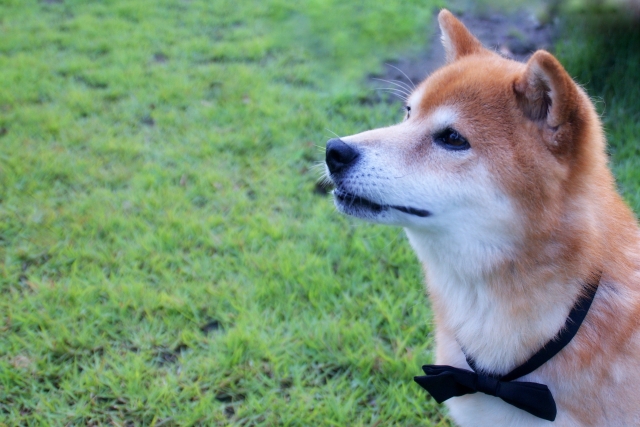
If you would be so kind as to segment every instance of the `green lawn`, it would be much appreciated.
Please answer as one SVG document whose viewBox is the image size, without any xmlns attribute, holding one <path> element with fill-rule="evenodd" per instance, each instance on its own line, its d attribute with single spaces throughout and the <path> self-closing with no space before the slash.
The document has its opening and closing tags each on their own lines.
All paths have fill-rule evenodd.
<svg viewBox="0 0 640 427">
<path fill-rule="evenodd" d="M 432 357 L 431 318 L 418 263 L 399 229 L 363 224 L 337 215 L 330 199 L 316 189 L 323 144 L 334 133 L 347 134 L 399 120 L 402 114 L 397 106 L 377 102 L 364 77 L 382 69 L 384 61 L 423 47 L 440 0 L 356 2 L 313 0 L 299 4 L 277 0 L 53 1 L 0 0 L 0 425 L 134 425 L 449 426 L 445 413 L 411 380 Z M 601 23 L 609 36 L 601 37 L 584 25 L 584 17 L 573 17 L 558 52 L 572 74 L 601 99 L 620 186 L 637 211 L 640 207 L 638 76 L 640 33 Z"/>
</svg>

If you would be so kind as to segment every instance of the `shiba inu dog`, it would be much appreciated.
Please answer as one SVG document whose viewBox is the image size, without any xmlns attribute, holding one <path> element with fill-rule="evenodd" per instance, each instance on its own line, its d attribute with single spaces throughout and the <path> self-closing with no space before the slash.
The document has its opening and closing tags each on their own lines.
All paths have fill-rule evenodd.
<svg viewBox="0 0 640 427">
<path fill-rule="evenodd" d="M 452 14 L 444 9 L 438 16 L 448 63 L 424 80 L 407 99 L 405 120 L 398 124 L 328 141 L 326 149 L 327 174 L 335 185 L 334 198 L 338 211 L 372 222 L 402 226 L 423 267 L 434 314 L 437 363 L 462 369 L 482 371 L 501 376 L 527 361 L 561 333 L 573 308 L 590 286 L 598 288 L 581 327 L 564 348 L 532 372 L 514 381 L 545 384 L 555 399 L 557 414 L 552 422 L 522 410 L 493 395 L 477 392 L 450 398 L 446 403 L 454 420 L 461 426 L 639 426 L 640 418 L 640 237 L 635 217 L 616 191 L 614 179 L 607 165 L 606 143 L 599 117 L 585 91 L 574 82 L 555 57 L 545 51 L 536 51 L 526 64 L 506 59 L 484 48 Z"/>
</svg>

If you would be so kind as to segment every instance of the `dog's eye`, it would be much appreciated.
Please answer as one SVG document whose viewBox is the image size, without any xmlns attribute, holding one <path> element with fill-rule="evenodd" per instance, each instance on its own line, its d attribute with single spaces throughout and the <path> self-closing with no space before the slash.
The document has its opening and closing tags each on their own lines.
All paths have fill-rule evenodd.
<svg viewBox="0 0 640 427">
<path fill-rule="evenodd" d="M 442 146 L 447 149 L 452 150 L 465 150 L 470 148 L 470 145 L 466 139 L 459 134 L 455 129 L 448 128 L 443 131 L 435 135 L 435 141 Z"/>
</svg>

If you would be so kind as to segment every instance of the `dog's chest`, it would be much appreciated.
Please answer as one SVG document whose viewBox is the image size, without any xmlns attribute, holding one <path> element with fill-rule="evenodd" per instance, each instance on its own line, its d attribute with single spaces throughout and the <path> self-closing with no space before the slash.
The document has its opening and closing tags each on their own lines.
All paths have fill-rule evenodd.
<svg viewBox="0 0 640 427">
<path fill-rule="evenodd" d="M 491 261 L 486 253 L 470 250 L 465 253 L 463 263 L 447 263 L 446 244 L 436 245 L 424 241 L 425 237 L 408 233 L 412 245 L 425 268 L 428 287 L 436 314 L 436 327 L 443 332 L 461 352 L 473 357 L 478 367 L 498 374 L 508 372 L 526 360 L 558 332 L 564 324 L 571 308 L 570 304 L 558 301 L 572 302 L 574 298 L 565 299 L 555 298 L 551 295 L 514 300 L 506 291 L 502 294 L 496 286 L 489 286 L 476 266 L 485 266 Z M 456 360 L 444 361 L 439 359 L 437 363 L 454 363 L 464 355 L 458 354 Z M 465 361 L 458 367 L 467 367 Z"/>
</svg>

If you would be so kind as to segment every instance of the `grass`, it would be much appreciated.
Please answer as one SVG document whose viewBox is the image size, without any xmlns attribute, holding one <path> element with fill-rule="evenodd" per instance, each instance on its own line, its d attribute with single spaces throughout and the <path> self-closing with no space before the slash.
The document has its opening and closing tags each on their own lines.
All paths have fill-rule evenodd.
<svg viewBox="0 0 640 427">
<path fill-rule="evenodd" d="M 363 75 L 380 68 L 381 57 L 423 39 L 432 13 L 428 5 L 385 2 L 367 10 L 340 2 L 319 1 L 296 7 L 285 2 L 151 1 L 67 2 L 3 2 L 0 11 L 1 198 L 0 411 L 5 424 L 226 425 L 358 425 L 402 423 L 427 425 L 443 416 L 410 381 L 428 355 L 431 340 L 419 269 L 398 230 L 361 227 L 335 214 L 328 198 L 317 194 L 315 163 L 323 157 L 317 147 L 330 136 L 327 126 L 341 133 L 394 120 L 398 114 L 384 105 L 366 106 L 372 96 L 362 85 Z"/>
<path fill-rule="evenodd" d="M 363 77 L 381 70 L 383 61 L 423 46 L 437 2 L 385 1 L 363 5 L 332 0 L 313 0 L 302 4 L 280 1 L 34 1 L 3 0 L 0 9 L 0 425 L 310 425 L 449 426 L 445 412 L 411 381 L 421 365 L 432 360 L 431 319 L 418 264 L 400 230 L 358 223 L 336 214 L 329 198 L 316 188 L 320 148 L 333 132 L 346 134 L 396 121 L 402 114 L 392 105 L 376 102 Z M 625 194 L 637 212 L 640 207 L 637 142 L 638 33 L 599 23 L 611 34 L 606 39 L 584 29 L 583 17 L 576 17 L 557 52 L 573 74 L 604 102 L 615 170 Z"/>
<path fill-rule="evenodd" d="M 578 14 L 567 19 L 565 33 L 573 36 L 559 40 L 556 53 L 574 78 L 585 86 L 601 114 L 608 140 L 611 163 L 621 192 L 636 214 L 640 213 L 640 109 L 637 104 L 640 97 L 640 86 L 634 76 L 640 75 L 640 29 L 637 22 L 610 10 L 597 10 L 589 13 Z"/>
</svg>

